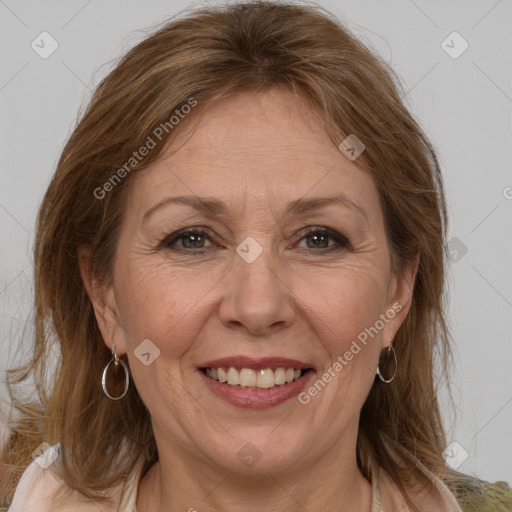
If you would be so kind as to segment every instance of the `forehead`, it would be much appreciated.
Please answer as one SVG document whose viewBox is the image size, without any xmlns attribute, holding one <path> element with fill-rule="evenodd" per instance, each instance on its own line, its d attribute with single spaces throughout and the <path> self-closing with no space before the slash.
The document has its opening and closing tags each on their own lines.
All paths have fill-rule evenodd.
<svg viewBox="0 0 512 512">
<path fill-rule="evenodd" d="M 376 188 L 370 175 L 345 158 L 327 134 L 322 117 L 305 100 L 284 89 L 273 89 L 256 94 L 245 93 L 217 102 L 201 112 L 191 131 L 186 126 L 191 119 L 185 119 L 185 127 L 170 144 L 164 153 L 150 167 L 133 175 L 136 186 L 131 187 L 132 201 L 145 208 L 168 195 L 190 195 L 217 197 L 234 207 L 242 203 L 268 208 L 270 203 L 274 205 L 307 196 L 319 196 L 343 194 L 357 204 L 369 204 L 378 199 Z"/>
</svg>

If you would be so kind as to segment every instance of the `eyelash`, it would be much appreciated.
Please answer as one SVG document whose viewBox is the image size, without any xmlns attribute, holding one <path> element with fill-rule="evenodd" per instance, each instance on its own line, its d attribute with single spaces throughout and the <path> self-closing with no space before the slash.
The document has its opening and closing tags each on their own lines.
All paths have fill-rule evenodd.
<svg viewBox="0 0 512 512">
<path fill-rule="evenodd" d="M 171 234 L 160 242 L 160 247 L 169 250 L 177 250 L 180 252 L 191 252 L 194 254 L 201 254 L 211 249 L 211 247 L 195 249 L 182 248 L 180 249 L 173 249 L 172 246 L 178 241 L 186 238 L 191 235 L 198 235 L 207 239 L 211 242 L 208 231 L 203 228 L 197 228 L 193 229 L 188 229 Z M 333 230 L 326 228 L 314 227 L 316 228 L 307 229 L 297 243 L 313 235 L 318 234 L 329 237 L 336 242 L 333 246 L 327 248 L 317 249 L 312 248 L 311 250 L 325 254 L 335 251 L 339 251 L 343 249 L 351 248 L 350 243 L 347 238 Z"/>
</svg>

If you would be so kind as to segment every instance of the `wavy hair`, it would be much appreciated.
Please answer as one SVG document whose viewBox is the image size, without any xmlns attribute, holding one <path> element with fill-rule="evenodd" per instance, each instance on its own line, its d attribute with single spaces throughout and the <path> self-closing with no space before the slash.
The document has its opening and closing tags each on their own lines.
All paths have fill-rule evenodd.
<svg viewBox="0 0 512 512">
<path fill-rule="evenodd" d="M 112 278 L 112 264 L 131 175 L 153 163 L 182 126 L 168 129 L 145 158 L 131 167 L 105 194 L 105 185 L 146 141 L 156 128 L 166 124 L 174 113 L 193 99 L 198 103 L 191 118 L 211 104 L 242 92 L 256 92 L 274 87 L 286 87 L 298 93 L 324 117 L 327 132 L 336 146 L 349 134 L 355 134 L 367 147 L 356 163 L 372 176 L 379 192 L 394 271 L 400 273 L 419 251 L 419 264 L 410 310 L 393 342 L 401 369 L 390 386 L 376 380 L 361 410 L 356 460 L 362 473 L 371 480 L 370 460 L 374 460 L 388 472 L 413 508 L 405 485 L 416 469 L 406 458 L 398 464 L 385 439 L 394 439 L 449 485 L 455 495 L 462 476 L 448 467 L 442 457 L 446 442 L 437 396 L 434 362 L 438 361 L 442 376 L 448 381 L 450 335 L 444 315 L 446 255 L 445 251 L 446 211 L 440 168 L 435 150 L 402 101 L 405 92 L 390 67 L 347 30 L 339 20 L 318 6 L 262 1 L 197 9 L 170 20 L 127 52 L 97 87 L 63 150 L 39 211 L 34 249 L 35 269 L 35 337 L 30 362 L 7 373 L 13 409 L 6 455 L 8 473 L 2 485 L 2 498 L 8 502 L 22 473 L 31 460 L 31 453 L 41 442 L 60 443 L 59 475 L 70 487 L 101 501 L 101 492 L 119 483 L 131 468 L 135 459 L 144 453 L 147 469 L 159 458 L 148 412 L 134 385 L 122 401 L 112 402 L 104 396 L 100 383 L 102 371 L 111 356 L 104 343 L 79 271 L 79 247 L 89 247 L 93 272 L 108 283 Z M 34 379 L 36 395 L 30 398 L 17 391 L 18 385 Z M 119 452 L 127 441 L 133 458 L 115 462 L 110 455 Z M 435 490 L 426 480 L 425 487 Z"/>
</svg>

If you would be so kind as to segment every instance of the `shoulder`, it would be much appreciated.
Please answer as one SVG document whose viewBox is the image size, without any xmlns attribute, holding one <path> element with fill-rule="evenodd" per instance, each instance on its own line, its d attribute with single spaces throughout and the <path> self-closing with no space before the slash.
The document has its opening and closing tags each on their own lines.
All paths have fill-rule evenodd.
<svg viewBox="0 0 512 512">
<path fill-rule="evenodd" d="M 48 512 L 63 512 L 71 510 L 75 512 L 114 512 L 118 508 L 111 505 L 100 504 L 92 501 L 71 488 L 57 476 L 53 470 L 51 458 L 57 453 L 58 445 L 50 448 L 31 463 L 24 472 L 16 488 L 12 502 L 7 512 L 25 512 L 29 511 Z M 114 494 L 114 503 L 118 500 Z"/>
<path fill-rule="evenodd" d="M 458 486 L 455 490 L 457 498 L 463 512 L 508 512 L 512 511 L 512 490 L 508 483 L 504 481 L 500 481 L 492 483 L 474 478 L 474 479 L 462 482 Z"/>
<path fill-rule="evenodd" d="M 501 481 L 491 483 L 472 476 L 460 473 L 457 478 L 450 478 L 449 484 L 441 479 L 428 469 L 411 453 L 406 450 L 388 436 L 387 439 L 392 450 L 399 458 L 406 457 L 422 475 L 435 484 L 441 499 L 435 506 L 423 506 L 422 502 L 419 510 L 426 510 L 468 512 L 512 512 L 512 490 L 507 482 Z M 388 478 L 391 488 L 394 483 Z M 385 471 L 383 477 L 388 477 Z"/>
</svg>

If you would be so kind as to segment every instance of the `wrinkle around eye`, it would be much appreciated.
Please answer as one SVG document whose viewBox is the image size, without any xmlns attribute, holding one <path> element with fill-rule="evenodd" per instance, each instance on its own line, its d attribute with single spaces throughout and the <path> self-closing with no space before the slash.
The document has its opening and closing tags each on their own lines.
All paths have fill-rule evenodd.
<svg viewBox="0 0 512 512">
<path fill-rule="evenodd" d="M 155 251 L 161 249 L 173 248 L 166 242 L 175 235 L 174 241 L 178 246 L 178 252 L 186 253 L 190 251 L 203 252 L 216 249 L 230 249 L 235 250 L 239 243 L 249 236 L 257 240 L 257 236 L 248 232 L 234 236 L 232 227 L 222 225 L 216 226 L 217 222 L 204 224 L 204 218 L 200 215 L 187 215 L 185 221 L 173 219 L 176 229 L 170 229 L 168 219 L 154 222 L 150 221 L 142 231 L 140 237 L 141 241 Z M 286 248 L 292 246 L 298 250 L 316 252 L 320 253 L 329 250 L 328 248 L 314 247 L 304 247 L 308 237 L 314 236 L 316 232 L 331 239 L 331 246 L 338 245 L 348 250 L 353 247 L 361 248 L 362 244 L 366 244 L 369 233 L 368 228 L 365 223 L 357 221 L 351 217 L 333 220 L 333 215 L 321 213 L 313 215 L 305 215 L 302 221 L 295 220 L 288 227 L 276 224 L 272 228 L 276 233 L 276 237 L 288 244 Z M 190 235 L 196 233 L 206 239 L 202 247 L 183 247 L 183 241 Z M 191 222 L 198 218 L 199 222 Z"/>
</svg>

